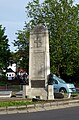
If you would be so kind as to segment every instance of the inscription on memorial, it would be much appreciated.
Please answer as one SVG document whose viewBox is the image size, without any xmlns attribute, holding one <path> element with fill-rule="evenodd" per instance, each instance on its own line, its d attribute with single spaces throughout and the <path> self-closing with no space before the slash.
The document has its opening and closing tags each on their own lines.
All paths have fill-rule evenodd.
<svg viewBox="0 0 79 120">
<path fill-rule="evenodd" d="M 34 52 L 32 56 L 32 62 L 33 60 L 32 64 L 31 68 L 32 66 L 32 72 L 31 70 L 32 75 L 32 79 L 36 79 L 34 78 L 39 79 L 39 78 L 42 79 L 45 77 L 45 61 L 44 63 L 45 59 L 44 52 Z"/>
<path fill-rule="evenodd" d="M 31 87 L 34 88 L 44 88 L 45 86 L 45 80 L 36 80 L 38 81 L 34 80 L 31 80 Z"/>
</svg>

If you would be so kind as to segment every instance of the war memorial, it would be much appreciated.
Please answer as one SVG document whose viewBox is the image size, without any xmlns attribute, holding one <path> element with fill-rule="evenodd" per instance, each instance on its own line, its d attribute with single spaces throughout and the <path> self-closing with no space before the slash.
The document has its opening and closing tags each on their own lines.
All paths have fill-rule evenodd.
<svg viewBox="0 0 79 120">
<path fill-rule="evenodd" d="M 36 26 L 30 33 L 30 37 L 29 52 L 29 85 L 23 85 L 23 97 L 32 98 L 37 98 L 47 100 L 47 99 L 50 100 L 54 99 L 53 91 L 53 87 L 52 85 L 48 85 L 48 76 L 50 73 L 50 60 L 49 45 L 49 36 L 48 31 L 44 26 L 40 25 Z"/>
</svg>

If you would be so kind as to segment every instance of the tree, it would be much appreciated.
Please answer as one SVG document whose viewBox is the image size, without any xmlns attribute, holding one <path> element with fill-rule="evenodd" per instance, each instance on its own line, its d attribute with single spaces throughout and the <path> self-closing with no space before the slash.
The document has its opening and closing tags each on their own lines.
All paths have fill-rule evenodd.
<svg viewBox="0 0 79 120">
<path fill-rule="evenodd" d="M 14 40 L 14 44 L 13 42 L 14 46 L 17 46 L 17 51 L 18 52 L 14 53 L 14 56 L 15 60 L 13 60 L 17 62 L 18 60 L 18 63 L 17 63 L 19 67 L 27 70 L 28 73 L 29 67 L 29 30 L 25 29 L 23 31 L 19 30 L 17 34 L 16 32 L 17 38 L 17 40 Z"/>
<path fill-rule="evenodd" d="M 43 25 L 47 27 L 49 31 L 50 49 L 50 54 L 51 68 L 51 72 L 60 75 L 65 74 L 69 75 L 73 75 L 77 70 L 78 72 L 79 66 L 79 30 L 79 9 L 78 5 L 73 5 L 73 0 L 46 0 L 42 3 L 40 4 L 39 0 L 33 0 L 31 3 L 30 1 L 26 7 L 26 10 L 28 18 L 30 18 L 30 20 L 28 24 L 27 22 L 25 28 L 28 30 L 25 32 L 28 32 L 30 27 L 30 30 L 34 28 L 36 25 L 41 23 Z M 18 40 L 15 40 L 18 42 L 17 45 L 20 46 L 19 51 L 21 47 L 20 45 L 21 45 L 25 44 L 22 42 L 21 44 L 21 39 L 23 42 L 25 38 L 29 39 L 27 38 L 29 37 L 25 35 L 24 34 L 25 29 L 24 31 L 21 32 L 22 34 L 18 33 Z M 21 36 L 22 38 L 22 39 L 20 38 Z M 25 36 L 27 37 L 23 37 Z"/>
<path fill-rule="evenodd" d="M 73 0 L 46 0 L 41 4 L 39 4 L 39 0 L 33 0 L 33 2 L 29 2 L 27 7 L 26 8 L 27 14 L 30 19 L 30 23 L 29 23 L 31 27 L 32 28 L 38 24 L 41 23 L 47 27 L 49 31 L 50 39 L 50 48 L 51 66 L 51 72 L 55 73 L 59 75 L 62 74 L 73 75 L 79 68 L 79 59 L 78 61 L 79 55 L 79 23 L 79 15 L 78 11 L 79 9 L 77 5 L 74 6 L 73 4 Z"/>
<path fill-rule="evenodd" d="M 9 60 L 10 55 L 10 51 L 8 42 L 7 35 L 5 35 L 5 28 L 2 27 L 2 25 L 0 25 L 0 67 L 1 71 L 2 69 L 7 67 L 7 64 Z"/>
</svg>

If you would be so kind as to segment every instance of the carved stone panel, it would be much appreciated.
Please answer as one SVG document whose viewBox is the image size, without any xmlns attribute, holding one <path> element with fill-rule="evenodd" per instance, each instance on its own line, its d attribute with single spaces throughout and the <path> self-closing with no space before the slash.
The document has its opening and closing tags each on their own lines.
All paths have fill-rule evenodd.
<svg viewBox="0 0 79 120">
<path fill-rule="evenodd" d="M 39 80 L 40 79 L 44 79 L 45 77 L 45 56 L 43 52 L 34 52 L 32 56 L 32 64 L 31 69 L 32 67 L 31 71 L 32 69 L 31 74 L 31 78 L 34 79 Z"/>
<path fill-rule="evenodd" d="M 46 42 L 45 41 L 45 36 L 46 38 L 45 34 L 41 34 L 43 33 L 39 34 L 33 34 L 31 37 L 32 40 L 30 42 L 32 51 L 33 50 L 35 49 L 36 50 L 41 50 L 45 51 L 45 46 Z"/>
</svg>

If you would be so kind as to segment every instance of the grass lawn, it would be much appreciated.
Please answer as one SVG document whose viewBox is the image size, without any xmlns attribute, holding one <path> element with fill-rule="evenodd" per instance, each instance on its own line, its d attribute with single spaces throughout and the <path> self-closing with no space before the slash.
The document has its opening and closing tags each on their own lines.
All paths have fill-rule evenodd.
<svg viewBox="0 0 79 120">
<path fill-rule="evenodd" d="M 10 106 L 16 106 L 25 105 L 32 104 L 34 102 L 24 101 L 0 101 L 0 107 L 2 107 L 7 106 L 5 107 Z"/>
</svg>

